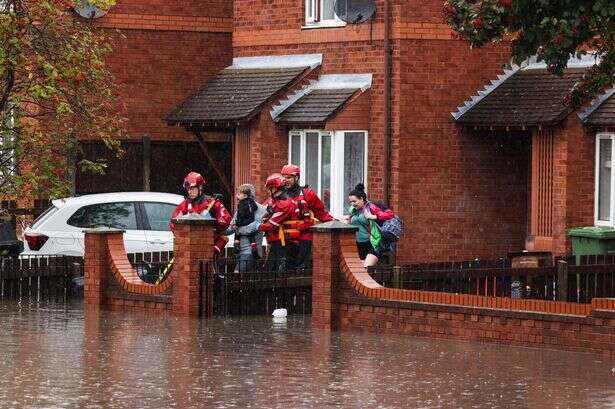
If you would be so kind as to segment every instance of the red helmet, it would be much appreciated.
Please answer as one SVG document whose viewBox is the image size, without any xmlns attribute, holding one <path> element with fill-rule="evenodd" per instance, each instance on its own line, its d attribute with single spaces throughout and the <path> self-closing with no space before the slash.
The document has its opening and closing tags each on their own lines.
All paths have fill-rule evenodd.
<svg viewBox="0 0 615 409">
<path fill-rule="evenodd" d="M 184 178 L 183 187 L 186 189 L 197 186 L 198 187 L 202 187 L 205 183 L 205 181 L 202 175 L 196 172 L 191 172 Z"/>
<path fill-rule="evenodd" d="M 266 184 L 265 184 L 268 189 L 275 188 L 279 189 L 285 186 L 285 182 L 286 182 L 284 178 L 281 174 L 277 173 L 272 173 L 266 180 Z"/>
<path fill-rule="evenodd" d="M 286 164 L 288 165 L 284 165 L 280 173 L 283 175 L 294 175 L 299 176 L 300 174 L 300 167 L 296 165 L 292 164 Z"/>
</svg>

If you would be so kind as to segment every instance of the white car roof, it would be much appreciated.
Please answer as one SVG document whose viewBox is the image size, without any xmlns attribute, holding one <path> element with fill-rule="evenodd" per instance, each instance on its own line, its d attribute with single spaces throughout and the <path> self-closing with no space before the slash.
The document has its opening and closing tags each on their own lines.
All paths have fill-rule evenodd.
<svg viewBox="0 0 615 409">
<path fill-rule="evenodd" d="M 117 192 L 113 193 L 92 194 L 74 197 L 70 197 L 58 199 L 52 201 L 53 205 L 58 208 L 62 208 L 68 206 L 79 206 L 91 204 L 102 203 L 125 201 L 134 201 L 157 202 L 178 204 L 185 198 L 176 194 L 156 192 Z"/>
</svg>

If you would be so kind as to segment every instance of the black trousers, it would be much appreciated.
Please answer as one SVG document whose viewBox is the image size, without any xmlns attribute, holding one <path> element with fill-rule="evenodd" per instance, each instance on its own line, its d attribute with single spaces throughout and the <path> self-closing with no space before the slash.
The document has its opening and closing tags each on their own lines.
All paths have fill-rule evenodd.
<svg viewBox="0 0 615 409">
<path fill-rule="evenodd" d="M 311 270 L 312 266 L 312 241 L 310 240 L 299 241 L 298 244 L 287 243 L 287 265 L 289 270 Z"/>
</svg>

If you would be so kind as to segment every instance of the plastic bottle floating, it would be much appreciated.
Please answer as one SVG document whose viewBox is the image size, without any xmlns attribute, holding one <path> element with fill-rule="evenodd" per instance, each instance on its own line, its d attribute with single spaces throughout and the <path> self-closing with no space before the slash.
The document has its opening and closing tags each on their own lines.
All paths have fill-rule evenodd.
<svg viewBox="0 0 615 409">
<path fill-rule="evenodd" d="M 278 308 L 280 309 L 275 309 L 272 314 L 272 316 L 277 318 L 286 317 L 287 315 L 287 310 L 284 308 Z"/>
</svg>

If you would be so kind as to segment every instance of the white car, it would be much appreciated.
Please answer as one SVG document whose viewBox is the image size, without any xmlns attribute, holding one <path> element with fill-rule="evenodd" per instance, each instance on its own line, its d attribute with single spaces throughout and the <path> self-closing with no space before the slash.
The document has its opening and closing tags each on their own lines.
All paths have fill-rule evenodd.
<svg viewBox="0 0 615 409">
<path fill-rule="evenodd" d="M 40 255 L 57 255 L 84 256 L 84 229 L 100 226 L 107 226 L 125 230 L 124 242 L 127 253 L 161 252 L 173 250 L 173 235 L 168 226 L 173 210 L 185 198 L 175 194 L 150 192 L 121 192 L 117 193 L 94 194 L 54 200 L 51 206 L 24 231 L 24 250 L 21 256 Z"/>
</svg>

